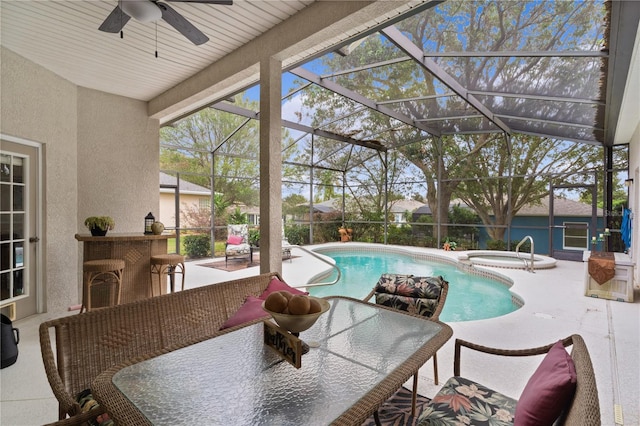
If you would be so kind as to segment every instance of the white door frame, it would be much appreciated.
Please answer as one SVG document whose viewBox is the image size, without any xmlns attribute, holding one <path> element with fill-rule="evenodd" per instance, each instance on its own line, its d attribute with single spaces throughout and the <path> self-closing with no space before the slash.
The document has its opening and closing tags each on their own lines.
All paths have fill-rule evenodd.
<svg viewBox="0 0 640 426">
<path fill-rule="evenodd" d="M 44 278 L 43 251 L 46 247 L 43 223 L 43 212 L 44 208 L 43 197 L 44 192 L 43 171 L 43 144 L 41 143 L 21 138 L 0 133 L 0 139 L 10 142 L 35 148 L 37 153 L 36 164 L 30 166 L 37 167 L 36 198 L 37 206 L 31 206 L 32 214 L 36 215 L 35 221 L 36 225 L 36 229 L 31 231 L 31 235 L 25 235 L 26 241 L 34 235 L 38 236 L 40 240 L 36 249 L 34 263 L 36 270 L 35 294 L 36 298 L 36 309 L 37 313 L 42 313 L 46 311 L 44 292 Z"/>
</svg>

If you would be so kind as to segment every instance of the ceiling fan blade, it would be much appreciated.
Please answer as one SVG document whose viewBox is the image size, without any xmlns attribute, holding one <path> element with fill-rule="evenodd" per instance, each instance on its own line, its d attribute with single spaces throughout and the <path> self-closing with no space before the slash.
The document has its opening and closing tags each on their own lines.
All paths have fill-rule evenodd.
<svg viewBox="0 0 640 426">
<path fill-rule="evenodd" d="M 112 12 L 108 16 L 98 29 L 101 31 L 112 33 L 118 33 L 130 19 L 130 16 L 125 13 L 121 10 L 119 6 L 116 6 Z"/>
<path fill-rule="evenodd" d="M 233 0 L 168 0 L 166 1 L 179 2 L 202 3 L 207 4 L 227 5 L 231 5 L 233 4 Z"/>
<path fill-rule="evenodd" d="M 164 20 L 182 34 L 194 44 L 199 45 L 207 42 L 209 39 L 206 35 L 199 30 L 171 7 L 164 3 L 156 2 L 157 6 L 162 10 L 162 19 Z"/>
</svg>

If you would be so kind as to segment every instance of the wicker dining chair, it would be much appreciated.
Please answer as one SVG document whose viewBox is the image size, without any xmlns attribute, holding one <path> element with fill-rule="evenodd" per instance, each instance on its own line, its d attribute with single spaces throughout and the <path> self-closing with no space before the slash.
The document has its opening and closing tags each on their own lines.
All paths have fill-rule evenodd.
<svg viewBox="0 0 640 426">
<path fill-rule="evenodd" d="M 383 274 L 373 289 L 363 300 L 368 301 L 375 297 L 375 303 L 421 316 L 437 321 L 445 303 L 448 291 L 448 282 L 442 277 L 417 277 L 412 275 L 390 274 Z M 417 392 L 418 375 L 416 372 L 413 382 L 412 415 L 415 415 Z M 434 375 L 434 383 L 438 385 L 437 352 L 433 354 Z"/>
<path fill-rule="evenodd" d="M 522 415 L 521 424 L 549 424 L 569 426 L 601 426 L 601 417 L 598 393 L 593 367 L 587 346 L 580 335 L 574 334 L 557 342 L 535 348 L 517 349 L 504 349 L 484 346 L 459 339 L 455 340 L 454 361 L 454 374 L 426 406 L 418 421 L 419 426 L 450 424 L 456 424 L 461 410 L 448 402 L 454 399 L 458 401 L 457 407 L 464 407 L 465 415 L 474 419 L 474 415 L 484 416 L 487 412 L 500 413 L 502 425 L 514 424 L 516 416 Z M 518 401 L 484 385 L 461 375 L 461 357 L 462 347 L 467 352 L 475 351 L 477 356 L 483 354 L 487 361 L 494 358 L 497 374 L 510 358 L 545 355 L 539 367 L 530 377 Z M 478 390 L 474 395 L 464 394 L 469 387 Z M 566 357 L 571 357 L 573 367 L 570 367 Z M 562 347 L 572 346 L 570 354 Z M 552 354 L 547 362 L 547 354 Z M 575 386 L 573 393 L 570 389 Z"/>
</svg>

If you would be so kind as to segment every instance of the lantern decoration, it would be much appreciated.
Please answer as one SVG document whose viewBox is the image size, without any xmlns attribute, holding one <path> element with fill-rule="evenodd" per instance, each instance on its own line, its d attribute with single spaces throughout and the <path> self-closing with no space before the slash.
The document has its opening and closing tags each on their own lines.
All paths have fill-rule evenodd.
<svg viewBox="0 0 640 426">
<path fill-rule="evenodd" d="M 144 230 L 144 234 L 153 234 L 152 227 L 153 223 L 155 222 L 155 218 L 151 212 L 149 212 L 146 216 L 144 220 L 145 225 Z"/>
</svg>

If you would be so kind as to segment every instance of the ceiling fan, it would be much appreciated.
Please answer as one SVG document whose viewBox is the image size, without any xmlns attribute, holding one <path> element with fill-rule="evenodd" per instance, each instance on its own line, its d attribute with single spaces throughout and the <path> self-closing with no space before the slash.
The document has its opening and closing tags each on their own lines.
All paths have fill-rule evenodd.
<svg viewBox="0 0 640 426">
<path fill-rule="evenodd" d="M 153 22 L 162 19 L 182 34 L 197 46 L 206 42 L 210 39 L 175 10 L 165 3 L 155 0 L 118 0 L 118 4 L 101 25 L 98 30 L 111 33 L 119 33 L 131 17 L 141 22 Z M 233 5 L 233 0 L 167 0 L 170 1 L 227 5 Z"/>
</svg>

